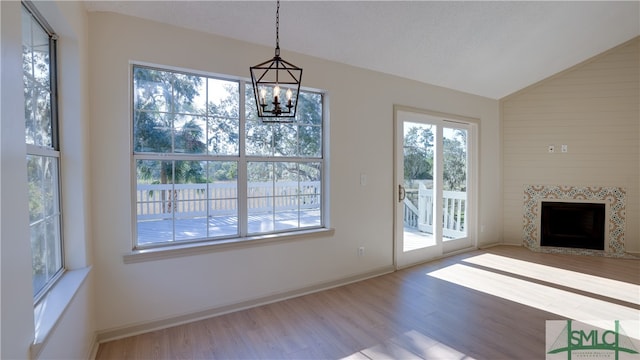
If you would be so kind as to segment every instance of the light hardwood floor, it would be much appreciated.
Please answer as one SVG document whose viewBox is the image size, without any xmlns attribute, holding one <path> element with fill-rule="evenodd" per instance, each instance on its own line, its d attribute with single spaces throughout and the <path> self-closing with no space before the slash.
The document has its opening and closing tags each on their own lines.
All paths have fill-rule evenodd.
<svg viewBox="0 0 640 360">
<path fill-rule="evenodd" d="M 640 260 L 536 253 L 520 247 L 499 246 L 485 250 L 475 251 L 416 266 L 387 275 L 316 293 L 188 324 L 104 343 L 99 346 L 96 359 L 410 359 L 545 359 L 545 321 L 580 317 L 592 314 L 605 318 L 640 317 Z"/>
</svg>

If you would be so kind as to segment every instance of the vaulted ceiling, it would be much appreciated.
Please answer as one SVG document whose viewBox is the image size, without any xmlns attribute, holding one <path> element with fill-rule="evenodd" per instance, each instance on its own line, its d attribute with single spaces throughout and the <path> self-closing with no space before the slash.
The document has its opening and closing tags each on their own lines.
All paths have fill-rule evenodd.
<svg viewBox="0 0 640 360">
<path fill-rule="evenodd" d="M 415 1 L 282 1 L 280 9 L 280 44 L 284 58 L 288 52 L 296 52 L 496 99 L 503 97 L 640 35 L 640 1 L 633 1 L 499 2 Z M 275 47 L 275 1 L 85 1 L 88 11 L 109 11 L 138 17 L 263 45 Z"/>
</svg>

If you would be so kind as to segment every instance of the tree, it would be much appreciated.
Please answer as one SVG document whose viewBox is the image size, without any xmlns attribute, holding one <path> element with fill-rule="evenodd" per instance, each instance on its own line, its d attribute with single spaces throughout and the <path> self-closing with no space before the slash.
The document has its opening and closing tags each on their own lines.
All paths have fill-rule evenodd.
<svg viewBox="0 0 640 360">
<path fill-rule="evenodd" d="M 456 130 L 453 137 L 443 137 L 443 158 L 444 166 L 443 173 L 444 189 L 452 191 L 466 191 L 467 156 L 466 136 L 467 132 L 463 130 Z"/>
<path fill-rule="evenodd" d="M 434 136 L 430 128 L 425 127 L 413 126 L 407 131 L 404 137 L 404 178 L 407 180 L 429 180 L 433 179 L 432 168 L 433 170 L 433 146 Z"/>
<path fill-rule="evenodd" d="M 306 92 L 300 92 L 297 106 L 296 117 L 290 122 L 276 123 L 264 122 L 257 118 L 253 93 L 251 88 L 247 87 L 245 96 L 246 102 L 247 125 L 246 147 L 248 154 L 253 155 L 299 157 L 320 159 L 322 155 L 322 94 Z M 293 173 L 299 181 L 318 181 L 320 174 L 320 162 L 311 161 L 305 163 L 293 162 L 279 162 L 275 167 L 255 164 L 248 168 L 249 179 L 280 180 L 284 178 L 291 178 Z"/>
<path fill-rule="evenodd" d="M 203 109 L 199 108 L 193 99 L 199 96 L 203 78 L 193 75 L 180 74 L 140 67 L 135 67 L 134 72 L 134 151 L 139 152 L 168 153 L 182 152 L 187 153 L 202 153 L 206 152 L 202 122 Z M 141 160 L 137 164 L 138 178 L 154 183 L 165 184 L 170 183 L 206 182 L 206 169 L 199 160 L 171 161 Z M 167 194 L 167 190 L 162 190 L 161 196 L 164 212 L 172 212 L 177 198 L 176 189 Z"/>
</svg>

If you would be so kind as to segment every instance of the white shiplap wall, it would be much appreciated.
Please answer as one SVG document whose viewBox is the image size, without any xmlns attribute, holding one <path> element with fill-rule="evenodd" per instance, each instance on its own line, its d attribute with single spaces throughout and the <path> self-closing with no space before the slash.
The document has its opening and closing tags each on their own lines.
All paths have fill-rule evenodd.
<svg viewBox="0 0 640 360">
<path fill-rule="evenodd" d="M 504 240 L 509 243 L 521 243 L 523 219 L 523 189 L 526 184 L 593 186 L 619 186 L 627 189 L 627 221 L 625 241 L 627 251 L 640 252 L 640 38 L 636 38 L 605 53 L 501 100 L 503 143 L 503 164 Z M 568 152 L 561 153 L 562 144 L 568 145 Z M 555 153 L 548 153 L 548 145 L 554 145 Z"/>
</svg>

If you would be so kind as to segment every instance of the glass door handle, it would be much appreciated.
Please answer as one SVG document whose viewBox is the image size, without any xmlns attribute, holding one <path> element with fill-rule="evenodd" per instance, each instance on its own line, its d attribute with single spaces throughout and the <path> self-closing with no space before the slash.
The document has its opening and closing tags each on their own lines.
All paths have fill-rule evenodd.
<svg viewBox="0 0 640 360">
<path fill-rule="evenodd" d="M 404 200 L 406 196 L 406 192 L 404 187 L 402 185 L 398 185 L 398 193 L 399 199 L 398 201 L 400 202 Z"/>
</svg>

